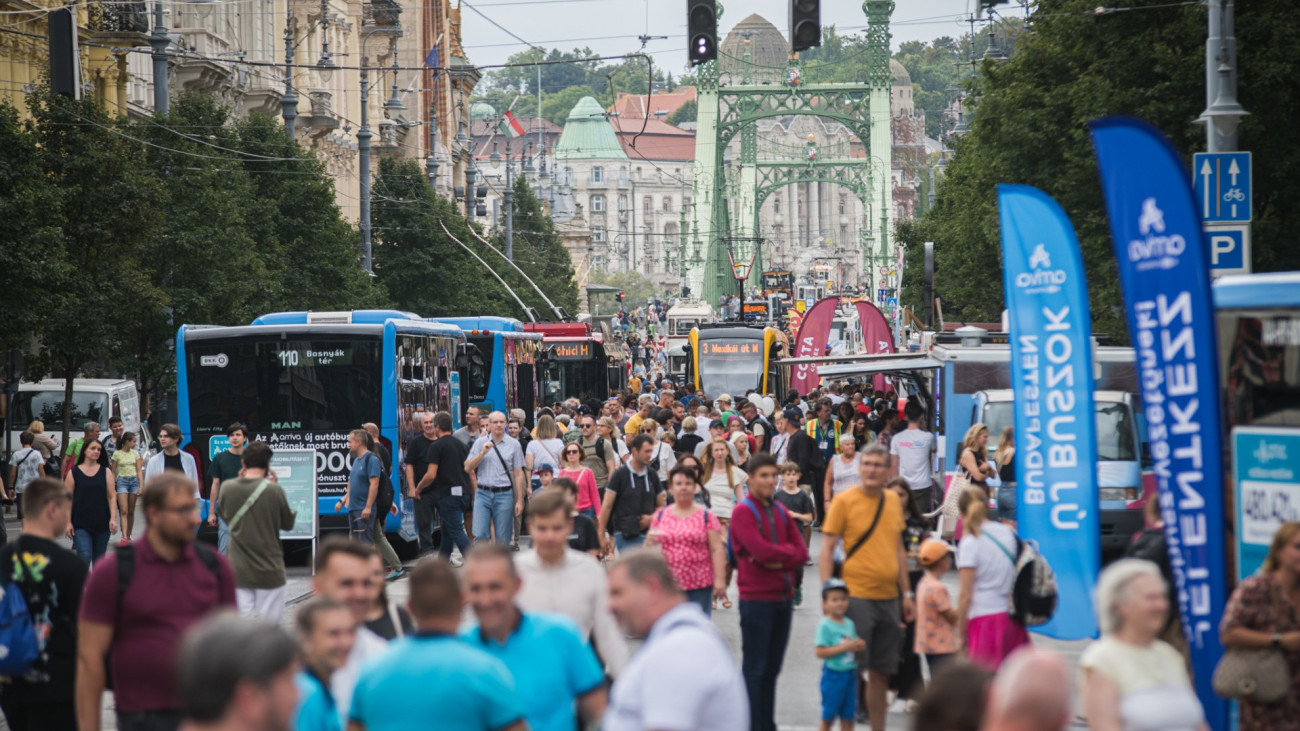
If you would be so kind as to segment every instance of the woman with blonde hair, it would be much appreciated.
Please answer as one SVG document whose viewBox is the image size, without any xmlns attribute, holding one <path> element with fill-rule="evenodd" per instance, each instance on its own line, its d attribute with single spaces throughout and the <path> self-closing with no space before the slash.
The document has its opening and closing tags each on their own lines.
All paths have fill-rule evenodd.
<svg viewBox="0 0 1300 731">
<path fill-rule="evenodd" d="M 729 435 L 729 440 L 736 449 L 738 456 L 736 462 L 738 464 L 747 464 L 751 456 L 751 444 L 752 438 L 743 432 L 736 432 Z"/>
<path fill-rule="evenodd" d="M 1261 649 L 1274 648 L 1284 653 L 1290 673 L 1290 686 L 1284 699 L 1276 704 L 1264 704 L 1241 700 L 1239 728 L 1243 731 L 1262 731 L 1267 729 L 1294 728 L 1300 715 L 1300 618 L 1295 607 L 1300 607 L 1300 522 L 1287 522 L 1274 533 L 1269 551 L 1260 570 L 1240 582 L 1227 603 L 1220 628 L 1221 642 L 1228 649 Z"/>
<path fill-rule="evenodd" d="M 828 460 L 830 463 L 825 471 L 825 478 L 823 488 L 825 510 L 829 511 L 829 507 L 834 497 L 858 485 L 861 481 L 859 473 L 858 454 L 856 438 L 850 433 L 845 433 L 840 436 L 839 443 L 839 453 Z"/>
<path fill-rule="evenodd" d="M 53 436 L 45 432 L 45 427 L 44 422 L 38 419 L 32 421 L 29 425 L 27 430 L 33 434 L 33 447 L 39 451 L 43 459 L 48 460 L 53 455 L 58 453 L 58 445 Z"/>
<path fill-rule="evenodd" d="M 1009 599 L 1015 584 L 1018 540 L 1014 531 L 989 517 L 986 492 L 972 486 L 959 497 L 958 508 L 963 518 L 964 534 L 958 545 L 956 562 L 960 576 L 960 591 L 958 603 L 958 635 L 966 638 L 967 654 L 971 660 L 995 671 L 1015 649 L 1030 642 L 1026 628 L 1010 618 Z"/>
<path fill-rule="evenodd" d="M 554 418 L 546 413 L 538 417 L 534 433 L 534 438 L 529 441 L 525 453 L 525 462 L 526 474 L 531 477 L 542 464 L 548 464 L 552 466 L 553 471 L 559 468 L 561 461 L 561 450 L 564 444 Z"/>
<path fill-rule="evenodd" d="M 959 454 L 958 463 L 964 473 L 969 479 L 971 484 L 980 488 L 985 492 L 986 497 L 990 497 L 990 489 L 987 483 L 987 479 L 997 474 L 996 468 L 987 458 L 987 447 L 989 439 L 989 431 L 986 425 L 982 423 L 975 423 L 967 431 Z"/>
<path fill-rule="evenodd" d="M 638 427 L 639 433 L 648 435 L 655 441 L 649 464 L 650 468 L 654 470 L 663 484 L 668 485 L 668 473 L 676 465 L 676 459 L 671 444 L 667 444 L 659 437 L 660 425 L 655 419 L 645 418 Z"/>
<path fill-rule="evenodd" d="M 728 526 L 735 506 L 743 497 L 743 487 L 748 477 L 747 473 L 738 467 L 731 454 L 731 450 L 724 438 L 715 438 L 703 452 L 700 467 L 700 475 L 704 490 L 708 492 L 712 511 L 716 514 L 725 530 Z M 723 598 L 723 609 L 729 609 L 733 605 L 729 599 Z M 728 564 L 726 579 L 729 587 L 732 571 Z"/>
<path fill-rule="evenodd" d="M 608 416 L 604 416 L 597 420 L 597 434 L 613 445 L 618 460 L 620 464 L 626 463 L 630 454 L 623 434 L 614 419 Z"/>
<path fill-rule="evenodd" d="M 1166 729 L 1178 731 L 1195 731 L 1204 728 L 1204 714 L 1191 683 L 1182 654 L 1158 638 L 1171 612 L 1165 582 L 1157 565 L 1149 561 L 1129 558 L 1114 562 L 1101 573 L 1096 588 L 1096 602 L 1101 638 L 1087 647 L 1080 660 L 1083 676 L 1082 695 L 1089 728 L 1098 731 L 1119 731 L 1123 729 Z"/>
<path fill-rule="evenodd" d="M 996 501 L 999 518 L 1013 528 L 1016 527 L 1017 490 L 1014 460 L 1016 451 L 1014 440 L 1014 426 L 1007 426 L 1002 432 L 994 457 L 994 462 L 997 468 L 1000 484 L 997 490 Z"/>
</svg>

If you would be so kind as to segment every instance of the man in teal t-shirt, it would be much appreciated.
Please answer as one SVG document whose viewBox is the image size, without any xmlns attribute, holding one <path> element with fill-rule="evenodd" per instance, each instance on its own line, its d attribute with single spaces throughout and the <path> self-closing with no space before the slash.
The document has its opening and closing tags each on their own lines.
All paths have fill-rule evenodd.
<svg viewBox="0 0 1300 731">
<path fill-rule="evenodd" d="M 404 731 L 435 726 L 441 731 L 524 731 L 524 710 L 510 672 L 501 661 L 457 637 L 463 603 L 459 578 L 447 562 L 428 561 L 419 563 L 409 574 L 409 607 L 418 631 L 390 644 L 388 651 L 364 664 L 349 706 L 349 720 L 363 731 Z"/>
<path fill-rule="evenodd" d="M 820 685 L 822 699 L 821 726 L 823 730 L 829 729 L 836 719 L 840 720 L 841 730 L 849 731 L 853 730 L 857 700 L 857 665 L 855 654 L 866 650 L 865 642 L 858 637 L 853 621 L 845 616 L 849 603 L 848 587 L 842 579 L 833 578 L 826 581 L 822 590 L 824 616 L 815 632 L 816 656 L 824 661 Z"/>
<path fill-rule="evenodd" d="M 522 584 L 513 564 L 513 555 L 508 547 L 497 544 L 480 544 L 470 552 L 464 565 L 464 583 L 479 625 L 461 633 L 464 640 L 503 662 L 512 675 L 531 731 L 572 731 L 578 727 L 574 702 L 587 723 L 603 716 L 607 702 L 603 669 L 573 620 L 557 613 L 521 613 L 514 601 Z"/>
</svg>

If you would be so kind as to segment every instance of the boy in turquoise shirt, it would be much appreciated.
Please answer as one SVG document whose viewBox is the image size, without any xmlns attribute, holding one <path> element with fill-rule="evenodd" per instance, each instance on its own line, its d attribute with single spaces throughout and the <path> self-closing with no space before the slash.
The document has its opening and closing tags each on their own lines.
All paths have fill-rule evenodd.
<svg viewBox="0 0 1300 731">
<path fill-rule="evenodd" d="M 857 666 L 855 654 L 866 650 L 865 641 L 858 637 L 853 621 L 845 616 L 849 603 L 848 587 L 842 579 L 832 578 L 825 582 L 822 591 L 824 617 L 816 630 L 815 641 L 815 655 L 824 661 L 820 684 L 822 703 L 820 731 L 830 731 L 835 720 L 839 719 L 841 731 L 853 731 L 857 701 Z"/>
</svg>

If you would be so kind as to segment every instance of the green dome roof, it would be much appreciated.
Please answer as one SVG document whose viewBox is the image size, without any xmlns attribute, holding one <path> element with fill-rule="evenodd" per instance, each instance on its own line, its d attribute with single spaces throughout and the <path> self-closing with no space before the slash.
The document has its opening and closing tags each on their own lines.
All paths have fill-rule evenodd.
<svg viewBox="0 0 1300 731">
<path fill-rule="evenodd" d="M 628 160 L 627 156 L 619 142 L 613 127 L 605 115 L 605 109 L 593 98 L 588 96 L 581 99 L 570 112 L 559 140 L 554 150 L 554 155 L 561 159 L 609 159 Z"/>
<path fill-rule="evenodd" d="M 488 120 L 496 117 L 496 111 L 489 103 L 478 101 L 471 104 L 470 109 L 470 118 L 473 120 Z"/>
</svg>

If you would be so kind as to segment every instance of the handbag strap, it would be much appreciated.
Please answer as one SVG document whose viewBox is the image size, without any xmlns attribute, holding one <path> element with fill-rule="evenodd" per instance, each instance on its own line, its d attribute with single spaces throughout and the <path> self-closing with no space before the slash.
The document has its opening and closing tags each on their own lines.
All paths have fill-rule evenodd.
<svg viewBox="0 0 1300 731">
<path fill-rule="evenodd" d="M 879 503 L 872 522 L 868 529 L 846 553 L 844 559 L 844 564 L 861 548 L 874 532 L 879 522 L 883 512 L 883 507 L 886 500 L 886 496 L 882 490 Z"/>
<path fill-rule="evenodd" d="M 242 504 L 240 508 L 228 523 L 228 527 L 229 531 L 233 532 L 242 519 L 270 484 L 269 480 L 263 479 L 247 500 Z"/>
<path fill-rule="evenodd" d="M 1004 546 L 990 535 L 986 535 L 986 537 L 1006 555 L 1011 562 L 1013 567 L 1017 566 L 1017 561 L 1015 556 Z"/>
</svg>

